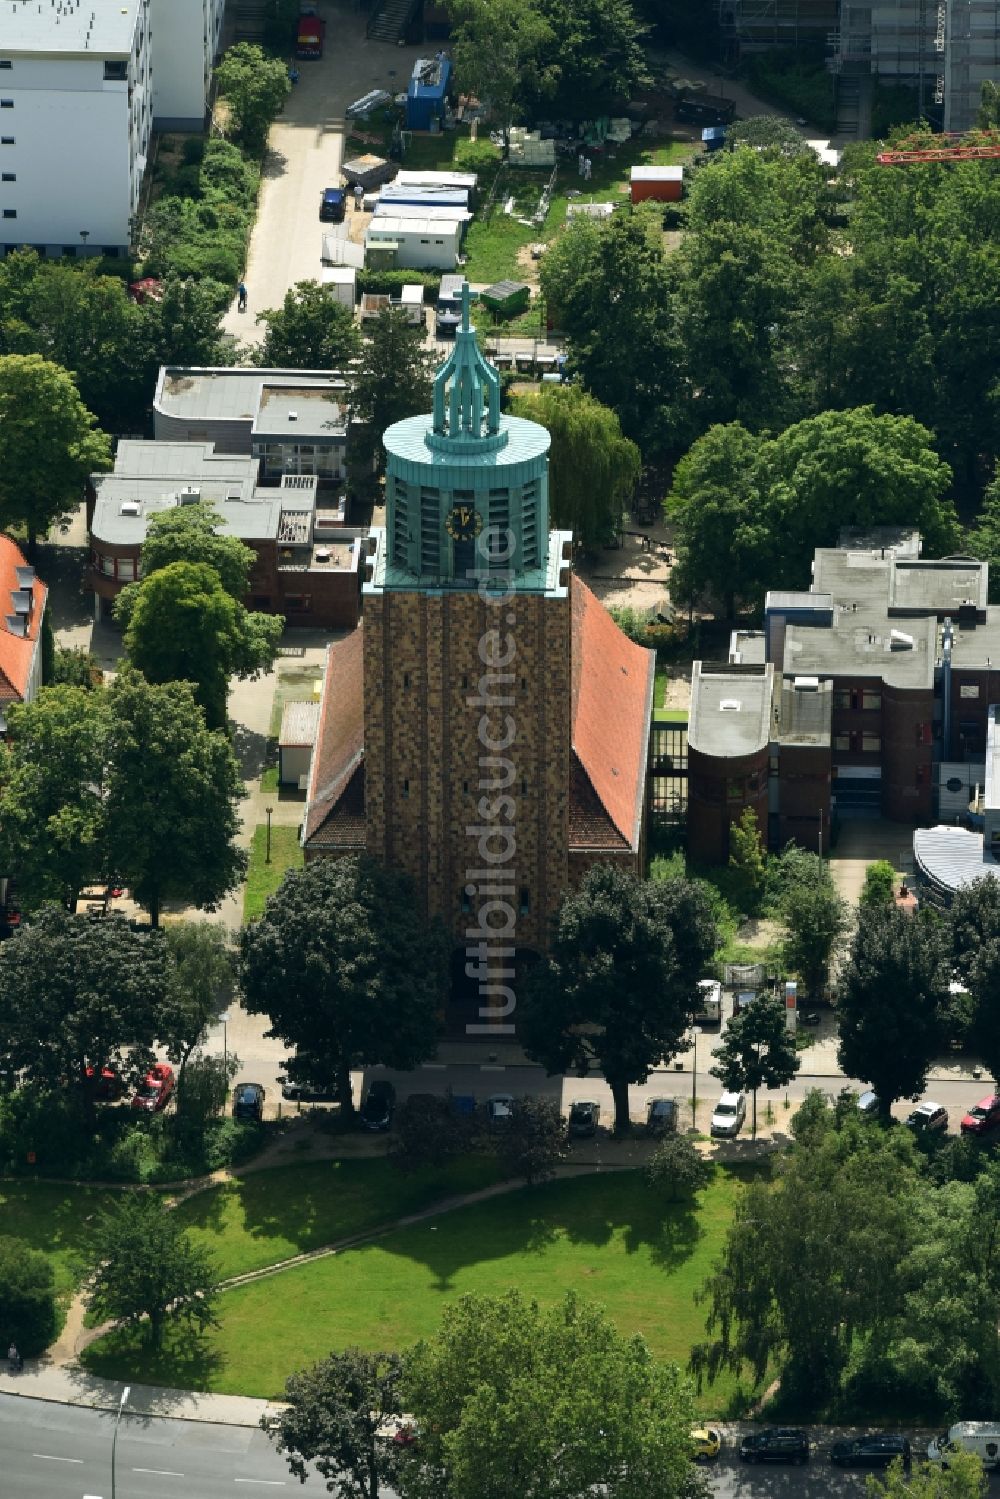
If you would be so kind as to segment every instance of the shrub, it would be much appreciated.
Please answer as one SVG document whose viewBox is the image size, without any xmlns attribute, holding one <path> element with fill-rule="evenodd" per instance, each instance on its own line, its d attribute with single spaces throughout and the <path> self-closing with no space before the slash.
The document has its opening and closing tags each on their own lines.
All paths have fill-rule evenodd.
<svg viewBox="0 0 1000 1499">
<path fill-rule="evenodd" d="M 199 134 L 186 138 L 182 150 L 182 159 L 185 165 L 192 165 L 200 163 L 204 154 L 206 143 L 205 138 Z"/>
<path fill-rule="evenodd" d="M 714 1169 L 711 1163 L 703 1158 L 690 1140 L 678 1134 L 668 1134 L 658 1145 L 647 1165 L 646 1176 L 651 1188 L 671 1203 L 691 1197 L 710 1183 Z"/>
<path fill-rule="evenodd" d="M 440 275 L 432 272 L 394 270 L 362 269 L 357 274 L 357 288 L 359 293 L 382 294 L 398 297 L 404 285 L 422 285 L 425 289 L 425 302 L 433 305 L 436 301 L 440 282 Z"/>
<path fill-rule="evenodd" d="M 805 116 L 811 124 L 833 131 L 836 127 L 835 88 L 833 78 L 821 59 L 812 60 L 791 49 L 777 49 L 752 57 L 748 67 L 748 76 L 755 91 L 794 112 Z"/>
<path fill-rule="evenodd" d="M 893 865 L 888 860 L 877 860 L 867 869 L 863 888 L 859 898 L 859 905 L 889 905 L 893 902 L 895 886 L 895 873 Z"/>
<path fill-rule="evenodd" d="M 17 1238 L 4 1236 L 0 1238 L 0 1323 L 5 1341 L 3 1352 L 9 1342 L 13 1342 L 21 1353 L 31 1356 L 41 1353 L 55 1337 L 58 1325 L 52 1266 L 47 1257 Z"/>
</svg>

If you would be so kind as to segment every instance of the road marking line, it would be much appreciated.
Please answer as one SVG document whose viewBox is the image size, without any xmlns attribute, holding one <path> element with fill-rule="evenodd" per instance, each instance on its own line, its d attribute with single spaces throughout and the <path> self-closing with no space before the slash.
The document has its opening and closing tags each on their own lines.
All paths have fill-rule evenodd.
<svg viewBox="0 0 1000 1499">
<path fill-rule="evenodd" d="M 84 1460 L 52 1455 L 32 1453 L 32 1456 L 40 1460 L 47 1460 L 58 1461 L 82 1465 Z"/>
<path fill-rule="evenodd" d="M 269 1486 L 286 1486 L 284 1481 L 257 1480 L 249 1478 L 237 1478 L 233 1479 L 235 1483 L 254 1484 Z"/>
<path fill-rule="evenodd" d="M 172 1476 L 183 1477 L 183 1474 L 172 1470 L 158 1470 L 141 1467 L 136 1467 L 131 1471 L 139 1473 L 153 1474 L 163 1476 Z"/>
</svg>

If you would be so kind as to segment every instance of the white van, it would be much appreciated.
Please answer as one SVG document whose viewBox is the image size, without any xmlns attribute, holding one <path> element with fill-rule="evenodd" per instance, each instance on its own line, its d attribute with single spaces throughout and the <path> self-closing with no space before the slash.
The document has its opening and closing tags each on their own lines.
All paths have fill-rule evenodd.
<svg viewBox="0 0 1000 1499">
<path fill-rule="evenodd" d="M 698 988 L 699 994 L 698 1009 L 696 1020 L 700 1023 L 708 1025 L 720 1025 L 722 1009 L 722 986 L 719 981 L 712 979 L 699 980 Z"/>
<path fill-rule="evenodd" d="M 928 1445 L 927 1454 L 928 1461 L 948 1467 L 948 1455 L 950 1451 L 961 1450 L 972 1452 L 979 1456 L 985 1469 L 991 1470 L 1000 1465 L 1000 1423 L 981 1421 L 962 1421 L 955 1424 L 945 1433 L 932 1439 Z"/>
</svg>

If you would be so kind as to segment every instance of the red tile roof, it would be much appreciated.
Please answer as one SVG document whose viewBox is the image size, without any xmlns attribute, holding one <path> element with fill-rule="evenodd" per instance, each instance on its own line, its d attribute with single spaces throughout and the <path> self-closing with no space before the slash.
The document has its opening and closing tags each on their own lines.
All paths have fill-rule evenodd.
<svg viewBox="0 0 1000 1499">
<path fill-rule="evenodd" d="M 572 672 L 573 706 L 572 745 L 574 756 L 587 780 L 582 782 L 575 768 L 571 777 L 570 843 L 574 847 L 615 847 L 614 834 L 635 850 L 641 833 L 655 672 L 655 653 L 629 641 L 586 585 L 574 574 L 571 584 L 572 608 Z M 599 807 L 611 825 L 601 835 Z"/>
<path fill-rule="evenodd" d="M 11 594 L 20 589 L 16 569 L 28 565 L 19 547 L 9 538 L 0 534 L 0 701 L 23 701 L 27 694 L 47 597 L 47 586 L 35 578 L 32 584 L 32 606 L 25 637 L 12 634 L 7 623 L 7 616 L 13 613 Z"/>
<path fill-rule="evenodd" d="M 332 822 L 325 836 L 318 836 L 330 820 L 339 822 L 342 814 L 352 813 L 349 821 L 354 821 L 359 790 L 361 794 L 361 818 L 363 830 L 363 778 L 355 781 L 355 773 L 362 765 L 364 744 L 363 672 L 362 624 L 349 635 L 330 647 L 320 707 L 319 729 L 311 767 L 304 835 L 304 842 L 334 846 L 329 834 L 333 832 Z"/>
</svg>

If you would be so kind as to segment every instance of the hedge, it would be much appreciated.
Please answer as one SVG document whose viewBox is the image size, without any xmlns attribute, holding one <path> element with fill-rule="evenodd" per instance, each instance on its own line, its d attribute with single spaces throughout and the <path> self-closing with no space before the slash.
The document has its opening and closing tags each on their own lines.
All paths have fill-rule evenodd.
<svg viewBox="0 0 1000 1499">
<path fill-rule="evenodd" d="M 209 278 L 232 288 L 240 279 L 245 265 L 247 245 L 254 222 L 260 169 L 232 143 L 218 138 L 198 143 L 203 149 L 185 149 L 183 165 L 167 179 L 164 194 L 152 207 L 146 220 L 145 275 Z"/>
</svg>

